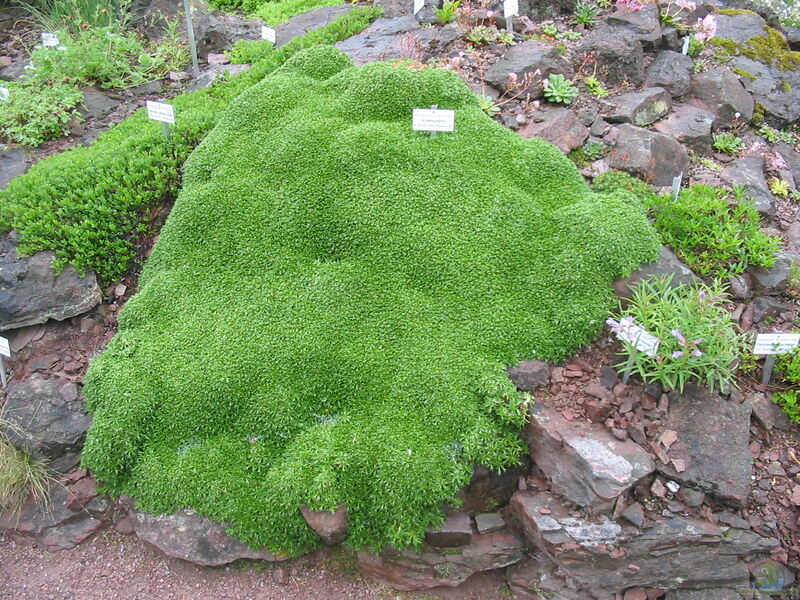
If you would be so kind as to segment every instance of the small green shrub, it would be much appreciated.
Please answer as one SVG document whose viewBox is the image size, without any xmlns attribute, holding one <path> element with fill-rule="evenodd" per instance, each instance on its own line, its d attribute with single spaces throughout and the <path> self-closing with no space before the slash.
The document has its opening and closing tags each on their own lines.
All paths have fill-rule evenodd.
<svg viewBox="0 0 800 600">
<path fill-rule="evenodd" d="M 590 93 L 598 98 L 604 98 L 609 96 L 609 92 L 607 90 L 596 76 L 588 76 L 583 80 L 587 88 Z"/>
<path fill-rule="evenodd" d="M 775 367 L 775 373 L 780 376 L 782 380 L 792 385 L 796 385 L 800 384 L 800 348 L 791 352 L 780 354 L 776 356 Z"/>
<path fill-rule="evenodd" d="M 267 40 L 246 40 L 242 39 L 235 42 L 231 50 L 224 53 L 231 59 L 231 64 L 253 64 L 265 59 L 274 49 L 274 44 Z"/>
<path fill-rule="evenodd" d="M 743 139 L 729 133 L 716 133 L 712 135 L 714 148 L 720 152 L 735 155 L 739 154 L 746 147 Z"/>
<path fill-rule="evenodd" d="M 479 46 L 497 42 L 509 45 L 514 45 L 513 35 L 509 32 L 505 30 L 498 30 L 495 26 L 477 25 L 467 31 L 464 35 L 464 39 L 474 45 Z"/>
<path fill-rule="evenodd" d="M 595 178 L 593 185 L 593 190 L 599 193 L 618 193 L 623 191 L 635 196 L 643 207 L 647 209 L 655 205 L 659 202 L 659 197 L 649 184 L 625 172 L 616 170 L 611 170 Z"/>
<path fill-rule="evenodd" d="M 437 18 L 440 23 L 445 24 L 450 23 L 456 16 L 461 0 L 444 0 L 442 7 L 436 9 Z"/>
<path fill-rule="evenodd" d="M 67 133 L 73 120 L 77 115 L 76 108 L 83 98 L 83 93 L 77 87 L 67 84 L 59 84 L 36 86 L 15 82 L 4 83 L 10 93 L 8 99 L 0 102 L 0 139 L 12 143 L 36 147 L 49 140 L 61 137 Z"/>
<path fill-rule="evenodd" d="M 294 16 L 319 8 L 326 6 L 331 6 L 341 4 L 341 0 L 280 0 L 278 1 L 267 1 L 262 3 L 256 10 L 252 11 L 253 15 L 260 18 L 268 24 L 273 26 L 278 25 L 287 21 Z"/>
<path fill-rule="evenodd" d="M 49 489 L 52 478 L 44 462 L 33 458 L 27 453 L 17 448 L 4 436 L 0 435 L 0 513 L 8 511 L 13 513 L 21 509 L 28 499 L 32 497 L 35 503 L 45 506 L 49 503 Z M 17 429 L 16 425 L 0 417 L 0 429 Z"/>
<path fill-rule="evenodd" d="M 125 28 L 130 17 L 129 11 L 132 0 L 36 0 L 28 3 L 20 2 L 21 6 L 27 10 L 47 31 L 55 31 L 63 28 L 74 34 L 79 33 L 84 25 L 88 25 L 92 27 L 102 27 L 117 26 Z"/>
<path fill-rule="evenodd" d="M 686 264 L 701 276 L 715 276 L 722 277 L 743 272 L 748 265 L 771 266 L 775 263 L 775 257 L 780 245 L 780 239 L 761 232 L 759 215 L 743 188 L 737 187 L 731 193 L 723 188 L 699 185 L 683 190 L 676 201 L 656 196 L 647 207 L 655 220 L 655 225 L 665 241 Z"/>
<path fill-rule="evenodd" d="M 592 28 L 596 25 L 598 17 L 602 11 L 598 6 L 590 2 L 578 1 L 575 6 L 573 14 L 573 22 L 577 24 L 582 25 L 588 28 Z"/>
<path fill-rule="evenodd" d="M 578 95 L 579 91 L 570 80 L 567 80 L 562 74 L 552 74 L 545 80 L 544 97 L 550 101 L 556 103 L 570 104 Z"/>
<path fill-rule="evenodd" d="M 558 33 L 558 29 L 556 25 L 552 23 L 543 23 L 541 26 L 542 33 L 548 36 L 552 37 L 556 37 Z"/>
<path fill-rule="evenodd" d="M 780 392 L 776 392 L 773 394 L 772 401 L 783 409 L 790 421 L 797 424 L 800 423 L 800 399 L 798 396 L 798 390 L 795 389 L 791 389 Z"/>
<path fill-rule="evenodd" d="M 706 386 L 712 390 L 734 383 L 733 365 L 746 346 L 745 336 L 738 332 L 726 307 L 728 303 L 723 286 L 718 281 L 709 286 L 704 284 L 672 286 L 672 276 L 639 281 L 632 287 L 633 297 L 626 306 L 620 305 L 619 309 L 607 322 L 614 331 L 631 331 L 631 326 L 639 326 L 659 339 L 660 343 L 654 357 L 642 352 L 634 352 L 633 346 L 624 342 L 625 354 L 633 357 L 631 370 L 647 382 L 659 382 L 667 389 L 683 390 L 687 382 L 695 382 Z M 627 359 L 616 366 L 623 369 L 629 365 Z"/>
</svg>

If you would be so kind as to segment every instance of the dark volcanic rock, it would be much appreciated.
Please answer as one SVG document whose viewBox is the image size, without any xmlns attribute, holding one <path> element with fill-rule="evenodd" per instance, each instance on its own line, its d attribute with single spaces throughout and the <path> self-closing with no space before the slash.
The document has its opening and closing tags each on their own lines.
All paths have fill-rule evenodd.
<svg viewBox="0 0 800 600">
<path fill-rule="evenodd" d="M 635 85 L 641 84 L 644 80 L 643 55 L 642 43 L 625 27 L 615 26 L 603 26 L 593 30 L 583 37 L 576 50 L 579 55 L 588 52 L 597 52 L 600 66 L 608 69 L 608 75 L 605 79 L 611 85 L 616 85 L 627 81 Z"/>
<path fill-rule="evenodd" d="M 474 467 L 472 480 L 468 486 L 459 492 L 458 496 L 462 500 L 461 509 L 466 512 L 489 512 L 506 505 L 513 494 L 518 488 L 519 477 L 525 472 L 525 467 L 512 467 L 500 473 L 480 465 Z"/>
<path fill-rule="evenodd" d="M 615 145 L 606 159 L 609 167 L 627 172 L 640 177 L 657 187 L 671 185 L 674 177 L 688 172 L 689 158 L 685 149 L 671 136 L 651 131 L 628 124 L 624 124 L 619 127 Z"/>
<path fill-rule="evenodd" d="M 561 74 L 568 78 L 572 77 L 574 72 L 571 64 L 550 44 L 533 40 L 529 40 L 510 48 L 503 58 L 494 63 L 485 73 L 484 80 L 498 90 L 503 91 L 508 87 L 508 79 L 509 73 L 514 73 L 520 82 L 526 73 L 539 73 L 535 77 L 536 83 L 529 90 L 533 98 L 541 96 L 543 89 L 538 82 L 552 74 Z"/>
<path fill-rule="evenodd" d="M 16 251 L 18 238 L 14 232 L 0 236 L 0 331 L 42 323 L 49 319 L 62 320 L 84 313 L 99 303 L 101 299 L 101 293 L 93 273 L 89 272 L 81 278 L 72 266 L 68 266 L 58 274 L 49 266 L 56 255 L 52 252 L 39 252 L 29 257 L 20 258 Z"/>
<path fill-rule="evenodd" d="M 618 5 L 617 10 L 608 17 L 608 24 L 625 28 L 629 35 L 640 41 L 644 49 L 651 50 L 661 45 L 663 35 L 659 13 L 659 7 L 657 3 L 647 3 L 639 10 L 634 10 L 628 5 Z"/>
<path fill-rule="evenodd" d="M 752 119 L 754 107 L 754 101 L 752 96 L 744 87 L 737 76 L 725 67 L 719 67 L 694 75 L 691 82 L 690 95 L 686 101 L 715 115 L 714 129 L 728 128 L 736 122 L 745 123 Z"/>
<path fill-rule="evenodd" d="M 660 87 L 652 87 L 639 92 L 631 92 L 614 97 L 607 102 L 611 108 L 609 113 L 603 116 L 606 121 L 614 123 L 632 123 L 639 126 L 646 126 L 657 121 L 670 112 L 672 101 L 666 90 Z"/>
<path fill-rule="evenodd" d="M 13 178 L 22 175 L 27 172 L 30 165 L 31 158 L 26 150 L 21 148 L 10 149 L 0 145 L 0 190 L 5 189 Z"/>
<path fill-rule="evenodd" d="M 546 387 L 550 383 L 549 367 L 548 363 L 541 361 L 523 361 L 518 365 L 507 370 L 509 377 L 519 390 L 531 392 L 541 387 Z"/>
<path fill-rule="evenodd" d="M 470 517 L 466 513 L 460 512 L 448 516 L 442 526 L 437 529 L 432 529 L 425 532 L 425 539 L 427 543 L 433 546 L 441 548 L 446 548 L 466 546 L 470 543 L 472 536 L 472 529 Z"/>
<path fill-rule="evenodd" d="M 135 512 L 135 532 L 143 540 L 155 546 L 169 556 L 179 558 L 203 566 L 215 566 L 227 564 L 239 559 L 255 559 L 271 561 L 287 560 L 266 550 L 257 551 L 230 537 L 225 531 L 225 526 L 198 515 L 192 509 L 183 509 L 170 515 L 156 516 L 141 512 Z"/>
<path fill-rule="evenodd" d="M 796 253 L 784 250 L 779 250 L 776 255 L 776 259 L 775 264 L 771 267 L 750 267 L 747 272 L 751 275 L 755 289 L 761 294 L 768 295 L 778 295 L 787 289 L 789 283 L 791 278 L 791 271 L 793 262 L 800 262 L 800 258 Z"/>
<path fill-rule="evenodd" d="M 765 161 L 761 156 L 744 156 L 734 160 L 721 172 L 720 177 L 724 182 L 731 186 L 740 185 L 745 187 L 749 197 L 754 201 L 755 207 L 762 216 L 769 216 L 775 213 L 774 200 L 765 179 L 764 173 Z"/>
<path fill-rule="evenodd" d="M 712 127 L 714 120 L 714 115 L 707 111 L 688 104 L 684 104 L 675 107 L 671 115 L 666 119 L 655 124 L 654 128 L 661 133 L 670 135 L 682 144 L 699 154 L 707 155 L 711 153 L 713 148 Z"/>
<path fill-rule="evenodd" d="M 658 53 L 646 73 L 646 85 L 651 86 L 656 86 L 664 88 L 674 97 L 679 97 L 684 95 L 689 91 L 691 82 L 693 61 L 690 57 L 679 52 L 665 50 Z"/>
<path fill-rule="evenodd" d="M 668 247 L 663 246 L 659 257 L 656 261 L 642 265 L 626 279 L 617 280 L 614 284 L 614 289 L 617 295 L 623 298 L 630 298 L 632 294 L 631 289 L 632 285 L 644 279 L 649 279 L 672 274 L 672 286 L 697 283 L 701 280 L 681 261 L 676 257 Z"/>
<path fill-rule="evenodd" d="M 534 121 L 525 126 L 519 133 L 526 138 L 536 137 L 544 139 L 559 147 L 565 154 L 583 145 L 590 132 L 589 128 L 583 125 L 573 111 L 565 108 L 547 112 L 542 121 Z"/>
</svg>

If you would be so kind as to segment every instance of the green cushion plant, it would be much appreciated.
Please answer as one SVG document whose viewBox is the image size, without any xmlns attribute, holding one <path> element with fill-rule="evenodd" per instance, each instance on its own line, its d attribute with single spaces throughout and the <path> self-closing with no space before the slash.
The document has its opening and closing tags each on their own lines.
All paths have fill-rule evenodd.
<svg viewBox="0 0 800 600">
<path fill-rule="evenodd" d="M 504 369 L 524 358 L 560 360 L 597 335 L 613 299 L 610 283 L 658 254 L 659 239 L 633 198 L 593 194 L 573 165 L 556 147 L 538 139 L 524 139 L 488 118 L 471 90 L 453 72 L 380 62 L 356 68 L 338 49 L 320 46 L 296 55 L 267 79 L 238 96 L 184 166 L 184 186 L 141 277 L 139 291 L 120 314 L 120 332 L 91 367 L 84 390 L 94 418 L 82 461 L 114 492 L 132 495 L 141 509 L 161 514 L 186 506 L 230 525 L 230 532 L 248 544 L 295 556 L 316 546 L 320 540 L 306 525 L 298 509 L 333 510 L 342 502 L 349 508 L 349 543 L 356 547 L 411 546 L 421 543 L 426 528 L 443 520 L 441 509 L 469 481 L 476 463 L 500 470 L 517 463 L 525 447 L 518 434 L 526 419 L 527 397 L 514 389 Z M 456 111 L 456 131 L 433 136 L 411 130 L 411 109 L 433 104 Z"/>
</svg>

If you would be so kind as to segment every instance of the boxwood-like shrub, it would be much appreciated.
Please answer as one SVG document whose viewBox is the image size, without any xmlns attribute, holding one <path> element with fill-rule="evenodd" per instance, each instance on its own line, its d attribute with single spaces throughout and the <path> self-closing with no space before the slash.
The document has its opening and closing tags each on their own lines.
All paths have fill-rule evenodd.
<svg viewBox="0 0 800 600">
<path fill-rule="evenodd" d="M 518 434 L 526 416 L 525 398 L 514 389 L 503 369 L 524 358 L 561 359 L 598 334 L 612 299 L 610 282 L 656 256 L 661 245 L 643 213 L 626 199 L 592 193 L 572 163 L 550 143 L 518 136 L 487 117 L 470 89 L 453 72 L 380 63 L 355 68 L 333 47 L 319 47 L 296 55 L 272 76 L 240 95 L 186 162 L 184 187 L 142 275 L 140 291 L 120 314 L 120 332 L 92 366 L 84 388 L 94 417 L 83 460 L 111 490 L 134 496 L 140 508 L 161 514 L 186 506 L 231 525 L 231 532 L 251 545 L 295 555 L 316 546 L 318 539 L 301 518 L 299 506 L 331 510 L 343 501 L 350 513 L 350 543 L 357 547 L 419 544 L 426 527 L 441 520 L 441 509 L 469 479 L 476 462 L 499 470 L 516 463 L 525 449 Z M 433 136 L 411 130 L 411 109 L 433 105 L 456 110 L 456 132 Z"/>
</svg>

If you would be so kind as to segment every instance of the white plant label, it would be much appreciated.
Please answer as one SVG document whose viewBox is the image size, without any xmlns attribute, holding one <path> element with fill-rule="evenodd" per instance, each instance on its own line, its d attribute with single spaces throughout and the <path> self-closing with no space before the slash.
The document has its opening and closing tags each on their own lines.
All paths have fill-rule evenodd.
<svg viewBox="0 0 800 600">
<path fill-rule="evenodd" d="M 455 111 L 444 109 L 413 109 L 412 129 L 416 131 L 449 132 L 454 131 L 455 117 Z"/>
<path fill-rule="evenodd" d="M 690 44 L 690 38 L 688 35 L 684 40 L 683 46 L 682 49 L 682 54 L 687 55 L 688 55 Z"/>
<path fill-rule="evenodd" d="M 60 43 L 58 36 L 54 33 L 45 32 L 41 34 L 42 44 L 48 47 L 57 47 Z"/>
<path fill-rule="evenodd" d="M 0 337 L 0 355 L 8 357 L 11 357 L 10 345 L 8 339 L 4 338 L 5 337 Z"/>
<path fill-rule="evenodd" d="M 425 4 L 425 0 L 414 0 L 413 10 L 415 15 L 423 9 Z"/>
<path fill-rule="evenodd" d="M 616 334 L 618 339 L 631 345 L 638 350 L 651 357 L 655 356 L 660 343 L 660 339 L 649 333 L 641 327 L 637 325 L 631 325 Z"/>
<path fill-rule="evenodd" d="M 262 40 L 266 40 L 274 44 L 276 43 L 276 31 L 274 28 L 266 26 L 262 26 L 261 31 L 261 36 Z"/>
<path fill-rule="evenodd" d="M 764 355 L 781 354 L 789 352 L 797 348 L 800 343 L 800 334 L 774 333 L 769 334 L 757 334 L 753 353 L 756 355 Z"/>
<path fill-rule="evenodd" d="M 146 102 L 148 117 L 150 119 L 171 124 L 175 124 L 175 120 L 174 109 L 172 105 L 166 103 L 151 101 Z"/>
<path fill-rule="evenodd" d="M 505 18 L 507 19 L 516 15 L 519 11 L 519 4 L 518 0 L 505 0 L 503 7 L 503 13 Z"/>
<path fill-rule="evenodd" d="M 681 185 L 683 176 L 683 171 L 678 176 L 674 177 L 672 182 L 672 186 L 671 201 L 676 202 L 679 198 L 681 189 Z"/>
<path fill-rule="evenodd" d="M 0 101 L 5 101 L 9 99 L 10 95 L 8 88 L 5 86 L 0 86 Z"/>
</svg>

